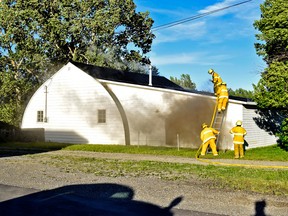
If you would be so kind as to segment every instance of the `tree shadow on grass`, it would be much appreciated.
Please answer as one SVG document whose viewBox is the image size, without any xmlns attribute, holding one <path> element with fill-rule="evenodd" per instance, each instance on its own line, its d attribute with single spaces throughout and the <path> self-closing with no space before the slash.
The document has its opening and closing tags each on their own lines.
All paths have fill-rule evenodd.
<svg viewBox="0 0 288 216">
<path fill-rule="evenodd" d="M 134 194 L 133 189 L 125 185 L 113 184 L 84 184 L 82 185 L 74 185 L 66 186 L 50 190 L 38 192 L 1 202 L 0 207 L 1 216 L 11 215 L 16 216 L 44 216 L 59 215 L 80 216 L 90 215 L 121 216 L 145 216 L 155 215 L 160 216 L 173 216 L 172 208 L 180 203 L 183 197 L 179 197 L 173 200 L 170 205 L 164 208 L 151 203 L 141 201 L 133 200 Z"/>
<path fill-rule="evenodd" d="M 35 147 L 24 146 L 26 145 L 24 143 L 22 147 L 20 143 L 18 146 L 16 146 L 12 145 L 10 148 L 9 143 L 0 143 L 0 158 L 3 157 L 22 156 L 22 155 L 35 154 L 47 152 L 51 151 L 55 151 L 60 150 L 63 148 L 73 144 L 68 144 L 58 145 L 54 147 L 51 145 L 49 146 L 52 146 L 48 148 L 44 148 L 40 146 L 39 148 Z"/>
<path fill-rule="evenodd" d="M 5 157 L 18 156 L 30 154 L 44 153 L 45 152 L 61 150 L 61 149 L 70 145 L 81 143 L 88 143 L 88 140 L 74 131 L 67 131 L 69 130 L 61 131 L 62 130 L 49 131 L 51 137 L 52 136 L 59 137 L 63 136 L 67 138 L 67 137 L 76 142 L 72 143 L 59 143 L 51 141 L 47 141 L 45 144 L 44 135 L 44 130 L 39 130 L 30 129 L 27 131 L 26 129 L 25 133 L 21 131 L 21 135 L 17 136 L 11 138 L 7 137 L 1 140 L 1 135 L 0 138 L 0 157 Z M 38 139 L 28 138 L 30 137 L 36 137 L 32 134 L 37 134 L 38 132 L 42 134 L 39 136 L 43 138 Z M 26 134 L 27 137 L 25 139 L 23 134 Z M 27 134 L 32 133 L 29 135 Z M 0 132 L 1 134 L 1 129 Z"/>
<path fill-rule="evenodd" d="M 25 148 L 21 149 L 16 149 L 4 147 L 0 147 L 0 157 L 5 157 L 18 156 L 30 154 L 34 154 L 46 152 L 50 151 L 52 150 L 36 149 L 23 149 Z"/>
</svg>

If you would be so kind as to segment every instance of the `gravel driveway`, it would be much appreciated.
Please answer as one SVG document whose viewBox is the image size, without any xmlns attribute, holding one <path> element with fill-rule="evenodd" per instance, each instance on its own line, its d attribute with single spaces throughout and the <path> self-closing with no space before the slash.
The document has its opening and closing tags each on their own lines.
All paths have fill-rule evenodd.
<svg viewBox="0 0 288 216">
<path fill-rule="evenodd" d="M 213 189 L 204 182 L 200 182 L 197 178 L 188 180 L 190 182 L 178 181 L 169 181 L 153 177 L 103 177 L 76 171 L 66 170 L 61 167 L 54 166 L 47 162 L 43 161 L 43 158 L 60 155 L 66 155 L 91 157 L 100 158 L 108 158 L 126 160 L 141 160 L 162 161 L 179 163 L 206 164 L 198 160 L 164 156 L 135 155 L 125 154 L 95 153 L 89 152 L 67 151 L 55 151 L 53 152 L 41 153 L 33 155 L 25 155 L 0 158 L 0 184 L 34 189 L 44 191 L 50 190 L 66 186 L 81 185 L 88 187 L 106 184 L 124 186 L 131 189 L 131 199 L 148 203 L 163 207 L 167 207 L 173 200 L 177 199 L 182 200 L 173 208 L 181 210 L 190 210 L 199 212 L 223 215 L 231 215 L 235 216 L 240 215 L 265 215 L 286 216 L 288 211 L 288 198 L 281 196 L 263 195 L 255 193 L 248 193 L 240 191 L 231 191 L 227 190 Z M 223 160 L 226 162 L 235 163 L 235 160 Z M 284 167 L 287 163 L 278 164 Z M 274 163 L 273 166 L 278 165 Z"/>
</svg>

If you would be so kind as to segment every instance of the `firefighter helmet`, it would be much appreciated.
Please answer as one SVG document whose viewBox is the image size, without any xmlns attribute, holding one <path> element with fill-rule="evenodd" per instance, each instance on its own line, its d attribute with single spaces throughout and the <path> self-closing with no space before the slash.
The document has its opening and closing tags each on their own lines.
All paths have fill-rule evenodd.
<svg viewBox="0 0 288 216">
<path fill-rule="evenodd" d="M 209 126 L 205 123 L 203 123 L 202 126 L 203 129 Z"/>
<path fill-rule="evenodd" d="M 242 121 L 238 120 L 236 123 L 237 126 L 242 126 Z"/>
<path fill-rule="evenodd" d="M 210 74 L 211 74 L 215 71 L 213 69 L 209 69 L 208 72 Z"/>
</svg>

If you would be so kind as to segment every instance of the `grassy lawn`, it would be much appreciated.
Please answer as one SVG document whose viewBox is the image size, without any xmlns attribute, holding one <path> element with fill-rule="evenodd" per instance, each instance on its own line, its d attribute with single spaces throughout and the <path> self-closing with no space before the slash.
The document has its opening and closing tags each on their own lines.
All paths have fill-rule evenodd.
<svg viewBox="0 0 288 216">
<path fill-rule="evenodd" d="M 161 147 L 157 147 L 139 146 L 141 147 L 133 146 L 103 145 L 71 145 L 64 148 L 64 150 L 90 151 L 101 152 L 119 153 L 140 154 L 162 155 L 166 155 L 184 157 L 195 157 L 198 149 L 179 149 L 175 148 Z M 283 150 L 275 144 L 274 146 L 258 148 L 254 149 L 250 149 L 245 152 L 245 160 L 257 160 L 280 161 L 288 161 L 288 152 Z M 227 159 L 234 159 L 234 151 L 221 152 L 220 150 L 218 158 Z M 206 159 L 214 156 L 207 154 Z"/>
<path fill-rule="evenodd" d="M 91 158 L 87 157 L 59 156 L 52 156 L 47 161 L 47 157 L 44 161 L 60 168 L 65 172 L 70 172 L 79 171 L 87 173 L 92 173 L 101 176 L 118 177 L 123 176 L 128 177 L 158 177 L 156 178 L 172 181 L 181 181 L 187 184 L 196 179 L 199 184 L 203 183 L 212 188 L 240 190 L 256 192 L 265 194 L 282 195 L 288 195 L 288 169 L 283 169 L 279 170 L 273 169 L 264 169 L 248 168 L 206 165 L 196 165 L 165 162 L 147 161 L 130 161 L 124 160 Z"/>
<path fill-rule="evenodd" d="M 238 190 L 252 191 L 267 194 L 288 195 L 288 169 L 271 169 L 234 167 L 207 165 L 208 166 L 149 161 L 123 161 L 125 160 L 91 158 L 83 156 L 79 157 L 67 156 L 42 156 L 38 154 L 31 154 L 31 157 L 48 157 L 43 162 L 59 167 L 65 172 L 79 171 L 87 173 L 92 173 L 96 175 L 114 177 L 121 176 L 134 177 L 155 176 L 159 178 L 172 181 L 177 180 L 184 181 L 189 183 L 189 179 L 196 178 L 200 181 L 208 181 L 210 187 L 221 188 L 228 188 Z M 194 158 L 198 149 L 181 149 L 173 148 L 157 147 L 139 146 L 99 145 L 71 145 L 55 143 L 1 143 L 0 150 L 3 149 L 40 149 L 47 151 L 60 149 L 65 150 L 119 153 L 138 154 L 165 155 Z M 288 153 L 275 145 L 274 146 L 251 149 L 247 150 L 245 156 L 245 160 L 259 160 L 280 161 L 284 162 L 288 161 Z M 221 152 L 218 158 L 233 159 L 233 151 Z M 212 157 L 211 155 L 207 155 L 206 158 Z"/>
<path fill-rule="evenodd" d="M 196 156 L 198 149 L 181 148 L 178 150 L 177 148 L 167 147 L 135 146 L 106 145 L 79 144 L 66 144 L 62 143 L 40 142 L 31 143 L 17 142 L 8 142 L 6 143 L 0 143 L 0 148 L 5 148 L 17 150 L 17 149 L 38 150 L 48 151 L 53 150 L 63 150 L 82 151 L 101 152 L 118 153 L 139 154 L 162 155 L 166 155 L 192 158 Z M 288 161 L 288 152 L 282 149 L 276 145 L 271 145 L 273 146 L 249 149 L 245 152 L 245 160 L 256 160 L 279 161 Z M 230 151 L 222 152 L 220 150 L 218 158 L 223 159 L 234 159 L 234 152 Z M 212 155 L 207 154 L 205 158 L 213 158 Z"/>
</svg>

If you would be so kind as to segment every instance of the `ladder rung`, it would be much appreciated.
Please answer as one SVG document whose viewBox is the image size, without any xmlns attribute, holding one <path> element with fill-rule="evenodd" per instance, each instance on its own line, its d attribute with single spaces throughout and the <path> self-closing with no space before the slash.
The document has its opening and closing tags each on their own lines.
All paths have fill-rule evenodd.
<svg viewBox="0 0 288 216">
<path fill-rule="evenodd" d="M 222 125 L 224 120 L 225 114 L 226 113 L 222 112 L 218 113 L 217 110 L 217 104 L 218 106 L 217 102 L 214 110 L 214 114 L 212 120 L 212 124 L 211 122 L 212 127 L 220 132 L 221 130 Z M 216 146 L 219 140 L 219 137 L 218 137 L 216 142 Z"/>
</svg>

